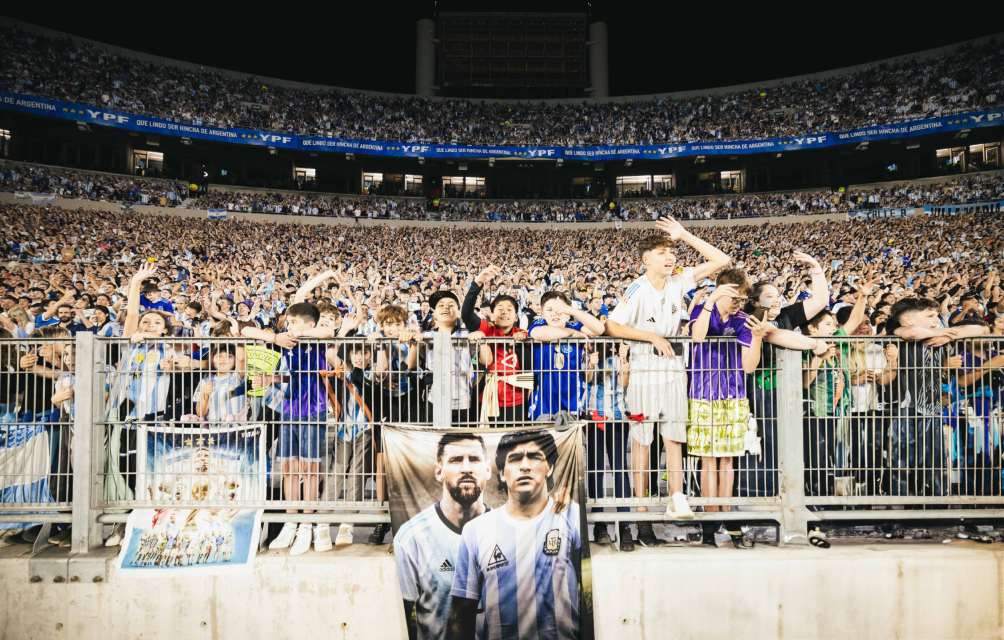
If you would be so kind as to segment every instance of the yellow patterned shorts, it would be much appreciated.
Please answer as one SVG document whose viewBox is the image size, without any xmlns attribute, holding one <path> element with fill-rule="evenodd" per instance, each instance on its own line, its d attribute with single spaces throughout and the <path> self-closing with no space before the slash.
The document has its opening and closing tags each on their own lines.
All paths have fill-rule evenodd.
<svg viewBox="0 0 1004 640">
<path fill-rule="evenodd" d="M 743 455 L 745 451 L 745 435 L 749 424 L 750 412 L 748 399 L 739 399 L 705 400 L 689 399 L 689 423 L 687 435 L 688 454 L 693 456 L 716 457 L 731 457 Z"/>
</svg>

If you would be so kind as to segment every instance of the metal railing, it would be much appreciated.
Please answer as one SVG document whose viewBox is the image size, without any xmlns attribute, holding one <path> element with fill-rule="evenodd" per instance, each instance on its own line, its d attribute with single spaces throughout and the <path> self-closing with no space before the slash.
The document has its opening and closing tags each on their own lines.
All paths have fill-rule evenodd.
<svg viewBox="0 0 1004 640">
<path fill-rule="evenodd" d="M 122 521 L 129 509 L 148 507 L 250 507 L 278 511 L 272 519 L 342 522 L 386 522 L 380 431 L 382 423 L 490 428 L 548 424 L 584 430 L 588 506 L 592 521 L 667 520 L 673 492 L 683 492 L 699 518 L 778 521 L 784 542 L 804 537 L 809 520 L 1004 516 L 1000 435 L 1004 419 L 1004 337 L 957 341 L 936 348 L 889 338 L 832 338 L 833 349 L 821 356 L 766 346 L 753 373 L 742 370 L 742 348 L 734 338 L 673 339 L 671 356 L 658 355 L 649 344 L 603 338 L 545 341 L 492 338 L 477 340 L 437 333 L 404 343 L 382 338 L 305 341 L 286 349 L 251 341 L 215 338 L 178 338 L 133 342 L 78 333 L 74 339 L 0 341 L 0 387 L 3 393 L 0 522 L 73 521 L 73 551 L 80 553 L 100 544 L 101 523 Z"/>
</svg>

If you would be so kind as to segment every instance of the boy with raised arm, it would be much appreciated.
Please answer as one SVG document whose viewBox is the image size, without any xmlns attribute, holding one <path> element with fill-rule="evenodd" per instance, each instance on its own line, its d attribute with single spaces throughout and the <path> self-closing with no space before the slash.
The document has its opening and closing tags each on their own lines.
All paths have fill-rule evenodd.
<svg viewBox="0 0 1004 640">
<path fill-rule="evenodd" d="M 663 216 L 656 224 L 662 235 L 648 237 L 640 243 L 639 252 L 645 273 L 633 282 L 606 321 L 606 335 L 649 343 L 633 345 L 631 354 L 632 372 L 625 400 L 631 421 L 630 435 L 632 447 L 630 459 L 636 497 L 645 497 L 647 490 L 649 451 L 657 424 L 665 446 L 671 498 L 666 511 L 673 518 L 692 518 L 693 514 L 683 493 L 683 469 L 682 444 L 686 441 L 687 411 L 687 378 L 682 347 L 670 345 L 665 338 L 681 335 L 681 323 L 686 317 L 685 293 L 695 288 L 697 282 L 728 266 L 732 260 L 727 254 L 692 234 L 673 218 Z M 688 267 L 677 273 L 678 260 L 673 248 L 675 242 L 682 242 L 701 254 L 706 261 L 694 267 Z M 639 526 L 639 541 L 645 544 L 658 544 L 650 524 L 642 522 Z"/>
</svg>

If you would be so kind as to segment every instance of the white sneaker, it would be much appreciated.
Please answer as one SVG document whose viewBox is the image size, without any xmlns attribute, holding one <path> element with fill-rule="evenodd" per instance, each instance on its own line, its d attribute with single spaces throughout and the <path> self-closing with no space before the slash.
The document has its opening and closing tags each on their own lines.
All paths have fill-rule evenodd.
<svg viewBox="0 0 1004 640">
<path fill-rule="evenodd" d="M 335 542 L 335 547 L 342 547 L 351 545 L 353 542 L 353 525 L 350 523 L 342 523 L 339 527 Z"/>
<path fill-rule="evenodd" d="M 690 507 L 684 494 L 679 492 L 673 494 L 670 502 L 667 506 L 666 512 L 667 516 L 670 516 L 675 519 L 685 519 L 689 520 L 694 518 L 694 514 Z"/>
<path fill-rule="evenodd" d="M 313 526 L 313 542 L 314 550 L 320 552 L 328 551 L 332 549 L 332 543 L 330 535 L 330 528 L 328 524 L 318 524 Z"/>
<path fill-rule="evenodd" d="M 111 547 L 120 546 L 122 542 L 124 531 L 123 525 L 115 525 L 111 535 L 105 540 L 104 545 L 106 547 Z"/>
<path fill-rule="evenodd" d="M 309 551 L 311 543 L 312 526 L 306 522 L 297 526 L 295 538 L 289 552 L 289 556 L 299 556 Z"/>
<path fill-rule="evenodd" d="M 278 536 L 271 541 L 269 545 L 269 550 L 279 550 L 288 548 L 292 544 L 296 530 L 296 524 L 292 523 L 285 523 Z"/>
</svg>

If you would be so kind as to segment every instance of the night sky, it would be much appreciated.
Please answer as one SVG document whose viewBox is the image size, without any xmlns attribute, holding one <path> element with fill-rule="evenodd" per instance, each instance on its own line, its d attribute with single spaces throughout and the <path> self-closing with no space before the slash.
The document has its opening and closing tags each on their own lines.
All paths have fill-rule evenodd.
<svg viewBox="0 0 1004 640">
<path fill-rule="evenodd" d="M 861 11 L 868 19 L 856 19 L 850 4 L 813 4 L 810 17 L 794 18 L 787 12 L 737 11 L 725 3 L 696 3 L 704 11 L 688 13 L 681 3 L 658 3 L 668 7 L 660 10 L 649 2 L 592 2 L 588 9 L 585 2 L 437 2 L 414 0 L 410 10 L 400 10 L 395 3 L 365 3 L 351 11 L 340 5 L 345 3 L 285 5 L 304 9 L 291 18 L 255 10 L 247 18 L 153 5 L 145 11 L 135 4 L 123 5 L 121 12 L 96 4 L 79 13 L 6 9 L 9 16 L 93 39 L 159 55 L 267 76 L 362 89 L 410 93 L 414 91 L 415 20 L 439 11 L 481 9 L 584 11 L 608 23 L 611 96 L 694 89 L 771 79 L 850 65 L 953 43 L 999 31 L 999 22 L 973 20 L 967 11 L 957 21 L 944 11 L 931 20 L 917 4 L 924 26 L 913 26 L 902 10 L 883 16 L 870 5 Z M 133 13 L 157 18 L 128 20 L 123 16 Z M 829 18 L 821 15 L 829 6 L 837 13 Z"/>
</svg>

